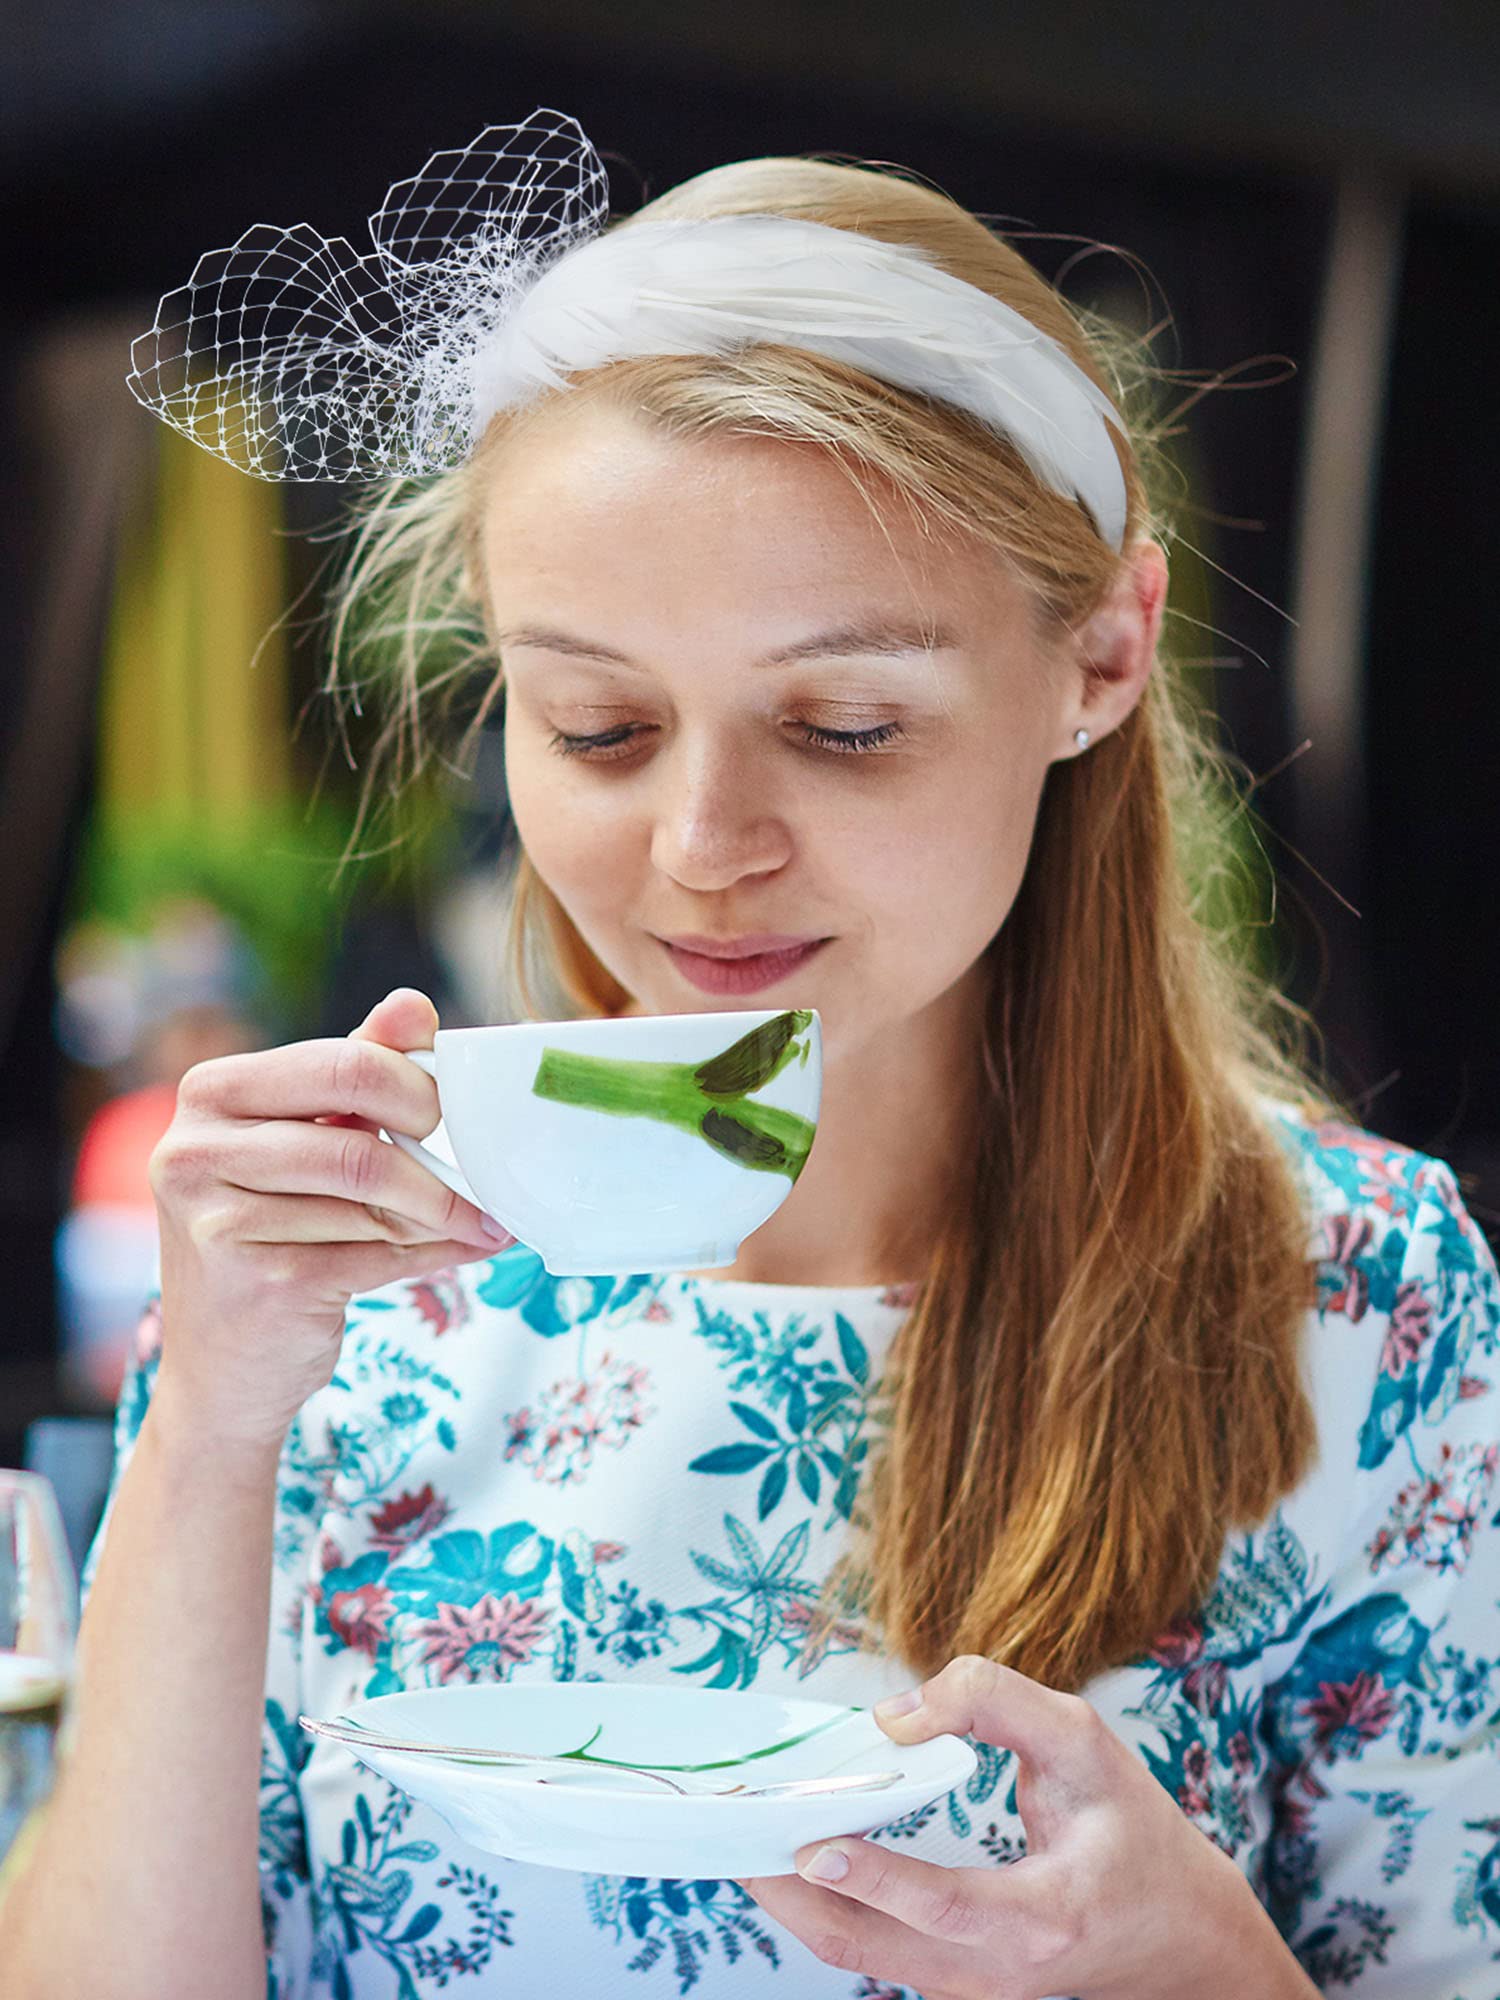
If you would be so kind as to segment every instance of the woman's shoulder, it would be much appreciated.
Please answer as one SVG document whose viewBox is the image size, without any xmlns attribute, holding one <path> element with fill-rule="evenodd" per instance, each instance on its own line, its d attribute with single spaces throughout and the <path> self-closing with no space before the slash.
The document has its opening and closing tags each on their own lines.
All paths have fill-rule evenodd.
<svg viewBox="0 0 1500 2000">
<path fill-rule="evenodd" d="M 1318 1330 L 1312 1363 L 1327 1395 L 1354 1410 L 1355 1460 L 1360 1471 L 1375 1472 L 1399 1446 L 1410 1457 L 1419 1438 L 1454 1451 L 1482 1442 L 1486 1471 L 1492 1474 L 1500 1397 L 1500 1276 L 1493 1250 L 1470 1211 L 1452 1166 L 1441 1158 L 1350 1123 L 1264 1100 L 1295 1162 L 1308 1199 L 1313 1279 L 1310 1302 Z"/>
<path fill-rule="evenodd" d="M 1309 1224 L 1309 1257 L 1320 1267 L 1319 1306 L 1325 1309 L 1352 1284 L 1359 1317 L 1370 1311 L 1390 1313 L 1398 1304 L 1403 1284 L 1433 1289 L 1446 1302 L 1461 1282 L 1479 1293 L 1491 1314 L 1496 1310 L 1494 1252 L 1468 1206 L 1455 1169 L 1442 1158 L 1344 1119 L 1263 1095 L 1256 1101 L 1292 1161 L 1302 1193 Z"/>
<path fill-rule="evenodd" d="M 1297 1173 L 1315 1230 L 1330 1218 L 1360 1213 L 1377 1229 L 1387 1222 L 1401 1224 L 1434 1192 L 1462 1210 L 1463 1203 L 1452 1168 L 1442 1159 L 1347 1120 L 1301 1104 L 1259 1093 L 1255 1103 L 1281 1142 Z"/>
<path fill-rule="evenodd" d="M 1500 1288 L 1494 1252 L 1470 1209 L 1454 1168 L 1444 1159 L 1347 1121 L 1264 1096 L 1258 1101 L 1290 1156 L 1304 1194 L 1310 1229 L 1310 1254 L 1318 1269 L 1318 1308 L 1360 1321 L 1371 1313 L 1388 1319 L 1423 1295 L 1431 1309 L 1446 1315 L 1460 1302 L 1493 1323 L 1500 1310 Z"/>
<path fill-rule="evenodd" d="M 1493 1595 L 1459 1583 L 1491 1528 L 1500 1463 L 1500 1271 L 1446 1161 L 1370 1130 L 1293 1104 L 1262 1099 L 1263 1108 L 1292 1156 L 1307 1197 L 1311 1228 L 1303 1369 L 1316 1429 L 1316 1450 L 1298 1482 L 1254 1528 L 1230 1533 L 1213 1590 L 1185 1633 L 1199 1651 L 1260 1650 L 1287 1672 L 1294 1638 L 1313 1659 L 1363 1633 L 1435 1631 L 1456 1613 L 1493 1606 Z M 1331 1675 L 1324 1660 L 1323 1677 L 1353 1682 L 1359 1662 Z M 1153 1657 L 1164 1665 L 1176 1642 L 1170 1636 Z"/>
</svg>

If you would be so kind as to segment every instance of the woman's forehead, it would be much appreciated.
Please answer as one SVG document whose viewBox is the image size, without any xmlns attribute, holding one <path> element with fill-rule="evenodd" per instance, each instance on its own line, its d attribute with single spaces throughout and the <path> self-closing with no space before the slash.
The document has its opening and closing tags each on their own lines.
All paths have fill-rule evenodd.
<svg viewBox="0 0 1500 2000">
<path fill-rule="evenodd" d="M 546 500 L 549 519 L 563 512 L 570 520 L 662 512 L 691 517 L 706 505 L 719 514 L 777 517 L 788 508 L 813 513 L 830 530 L 854 523 L 881 533 L 871 501 L 879 499 L 879 514 L 896 531 L 911 506 L 870 476 L 868 500 L 831 451 L 809 442 L 715 429 L 684 436 L 645 416 L 589 396 L 563 392 L 485 456 L 480 503 L 488 522 L 501 517 L 512 530 L 517 516 Z"/>
<path fill-rule="evenodd" d="M 999 554 L 976 541 L 932 534 L 898 494 L 864 493 L 827 450 L 798 441 L 717 432 L 683 438 L 623 410 L 582 398 L 570 409 L 565 394 L 546 414 L 486 456 L 480 543 L 496 616 L 519 623 L 552 623 L 535 592 L 628 599 L 676 591 L 736 598 L 750 592 L 770 623 L 802 625 L 780 642 L 787 647 L 825 626 L 854 623 L 925 628 L 948 645 L 956 628 L 1029 618 L 1032 596 Z"/>
</svg>

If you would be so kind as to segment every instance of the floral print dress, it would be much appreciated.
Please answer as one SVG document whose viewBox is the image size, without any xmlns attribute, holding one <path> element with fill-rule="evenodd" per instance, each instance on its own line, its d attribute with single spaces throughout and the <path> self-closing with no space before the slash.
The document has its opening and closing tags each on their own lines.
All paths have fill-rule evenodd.
<svg viewBox="0 0 1500 2000">
<path fill-rule="evenodd" d="M 664 1275 L 555 1279 L 519 1244 L 496 1257 L 353 1301 L 338 1373 L 299 1413 L 281 1459 L 260 1797 L 269 2000 L 423 2000 L 428 1994 L 902 2000 L 901 1990 L 827 1968 L 731 1882 L 587 1876 L 516 1863 L 470 1848 L 438 1819 L 295 1721 L 385 1690 L 486 1681 L 592 1678 L 699 1688 L 766 1689 L 865 1703 L 912 1683 L 901 1663 L 858 1650 L 859 1617 L 813 1627 L 820 1585 L 840 1550 L 881 1418 L 875 1380 L 911 1297 L 894 1288 L 802 1288 Z M 1315 1469 L 1255 1530 L 1231 1535 L 1209 1597 L 1133 1661 L 1082 1690 L 1190 1818 L 1244 1870 L 1318 1989 L 1363 2000 L 1496 2000 L 1500 1993 L 1500 1383 L 1500 1278 L 1446 1164 L 1345 1125 L 1318 1124 L 1267 1102 L 1306 1184 L 1317 1285 L 1303 1363 L 1321 1437 Z M 943 1864 L 1002 1868 L 1025 1851 L 1012 1754 L 980 1744 L 978 1769 L 964 1787 L 877 1836 L 895 1849 Z M 151 1395 L 155 1322 L 149 1314 L 118 1411 L 118 1480 Z"/>
</svg>

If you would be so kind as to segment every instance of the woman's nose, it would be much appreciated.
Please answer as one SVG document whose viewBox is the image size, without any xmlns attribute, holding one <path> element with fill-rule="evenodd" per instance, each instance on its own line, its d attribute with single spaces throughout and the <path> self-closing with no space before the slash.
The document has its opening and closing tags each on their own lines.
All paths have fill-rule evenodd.
<svg viewBox="0 0 1500 2000">
<path fill-rule="evenodd" d="M 719 888 L 745 875 L 769 872 L 785 864 L 792 848 L 785 818 L 766 797 L 764 778 L 745 757 L 728 747 L 699 749 L 662 759 L 661 790 L 655 816 L 651 852 L 652 864 L 687 886 L 703 889 Z"/>
</svg>

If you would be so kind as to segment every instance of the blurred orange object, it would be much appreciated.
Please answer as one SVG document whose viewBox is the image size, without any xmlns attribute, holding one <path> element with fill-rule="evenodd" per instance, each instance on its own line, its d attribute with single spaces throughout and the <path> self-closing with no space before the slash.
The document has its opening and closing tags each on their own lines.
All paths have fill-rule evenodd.
<svg viewBox="0 0 1500 2000">
<path fill-rule="evenodd" d="M 175 1111 L 176 1084 L 156 1082 L 125 1093 L 106 1102 L 90 1119 L 81 1141 L 70 1196 L 74 1208 L 97 1204 L 154 1208 L 147 1168 L 150 1155 L 170 1123 Z"/>
</svg>

